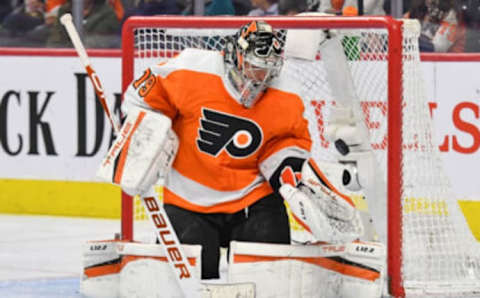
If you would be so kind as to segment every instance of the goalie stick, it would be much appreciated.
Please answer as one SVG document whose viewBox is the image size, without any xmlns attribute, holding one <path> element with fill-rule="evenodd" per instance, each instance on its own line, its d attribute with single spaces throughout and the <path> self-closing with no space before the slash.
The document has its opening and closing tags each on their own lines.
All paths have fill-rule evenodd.
<svg viewBox="0 0 480 298">
<path fill-rule="evenodd" d="M 355 92 L 355 88 L 353 80 L 350 73 L 349 68 L 342 44 L 338 37 L 333 34 L 328 30 L 321 32 L 314 30 L 289 30 L 286 40 L 285 53 L 286 57 L 308 61 L 315 61 L 317 57 L 317 53 L 318 45 L 321 45 L 319 49 L 328 79 L 331 91 L 337 107 L 346 111 L 351 111 L 356 119 L 364 120 L 364 116 L 361 111 L 359 99 Z M 383 207 L 386 211 L 385 200 L 386 196 L 385 191 L 386 187 L 377 164 L 368 164 L 369 160 L 361 160 L 363 166 L 369 165 L 367 173 L 359 173 L 366 175 L 368 183 L 362 185 L 367 200 L 368 210 L 360 212 L 365 229 L 365 237 L 369 240 L 377 240 L 386 241 L 386 234 L 385 227 L 380 216 Z M 360 121 L 359 128 L 363 143 L 370 144 L 368 129 L 363 121 Z M 348 148 L 345 143 L 337 142 L 335 144 L 340 153 L 348 153 Z M 325 14 L 319 13 L 304 13 L 299 15 L 327 16 Z M 373 151 L 370 146 L 365 152 L 373 156 Z M 339 115 L 347 118 L 353 115 Z M 370 182 L 377 180 L 377 186 Z M 381 231 L 374 224 L 378 225 L 380 222 Z M 372 220 L 373 213 L 376 223 Z M 373 203 L 374 198 L 378 199 Z"/>
<path fill-rule="evenodd" d="M 60 21 L 64 26 L 69 36 L 80 59 L 85 68 L 90 79 L 94 87 L 95 93 L 96 93 L 105 112 L 116 134 L 120 131 L 120 123 L 111 114 L 106 101 L 106 98 L 103 87 L 98 76 L 95 71 L 92 67 L 86 51 L 77 31 L 73 23 L 71 14 L 66 13 L 60 19 Z"/>
<path fill-rule="evenodd" d="M 156 197 L 155 191 L 153 189 L 140 196 L 142 204 L 148 217 L 154 228 L 157 237 L 160 242 L 166 256 L 168 256 L 168 262 L 183 293 L 184 297 L 201 297 L 203 287 L 199 280 L 193 275 L 192 269 L 180 244 L 179 240 L 162 205 Z M 82 63 L 86 69 L 89 76 L 92 82 L 96 93 L 111 123 L 116 135 L 121 129 L 119 123 L 111 114 L 106 101 L 105 93 L 98 77 L 89 60 L 87 53 L 75 27 L 72 21 L 72 16 L 69 14 L 64 14 L 60 19 L 66 30 Z"/>
<path fill-rule="evenodd" d="M 338 36 L 334 36 L 333 37 L 329 31 L 325 32 L 327 41 L 320 48 L 320 52 L 323 59 L 329 83 L 338 108 L 352 112 L 355 119 L 359 119 L 357 137 L 361 137 L 360 144 L 367 144 L 364 149 L 363 156 L 358 158 L 355 165 L 363 178 L 361 183 L 366 199 L 368 209 L 360 212 L 365 228 L 366 236 L 368 240 L 379 240 L 385 243 L 386 239 L 386 233 L 385 229 L 386 225 L 380 215 L 386 213 L 386 185 L 378 165 L 375 159 L 375 155 L 370 144 L 370 134 L 365 123 L 365 118 L 360 105 L 360 100 L 355 91 L 355 87 L 342 43 Z M 337 149 L 342 155 L 355 155 L 355 152 L 349 152 L 350 149 L 341 139 L 334 142 Z M 340 115 L 340 118 L 350 118 L 352 115 Z M 335 125 L 336 119 L 332 119 L 330 123 Z"/>
</svg>

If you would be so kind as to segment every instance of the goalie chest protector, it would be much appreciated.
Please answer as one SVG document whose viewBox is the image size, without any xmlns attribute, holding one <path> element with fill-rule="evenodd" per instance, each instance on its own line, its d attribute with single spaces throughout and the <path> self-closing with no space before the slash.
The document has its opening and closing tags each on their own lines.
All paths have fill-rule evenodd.
<svg viewBox="0 0 480 298">
<path fill-rule="evenodd" d="M 219 52 L 193 49 L 187 49 L 170 61 L 149 68 L 130 85 L 125 95 L 124 105 L 146 106 L 163 113 L 172 119 L 172 127 L 179 139 L 179 149 L 164 190 L 164 199 L 166 203 L 173 204 L 189 210 L 205 213 L 221 212 L 232 213 L 243 209 L 273 191 L 260 171 L 260 166 L 266 159 L 279 152 L 309 152 L 311 144 L 307 121 L 303 116 L 304 107 L 301 99 L 293 90 L 292 81 L 279 76 L 263 96 L 251 109 L 244 108 L 224 87 L 223 77 L 224 69 L 223 58 Z"/>
</svg>

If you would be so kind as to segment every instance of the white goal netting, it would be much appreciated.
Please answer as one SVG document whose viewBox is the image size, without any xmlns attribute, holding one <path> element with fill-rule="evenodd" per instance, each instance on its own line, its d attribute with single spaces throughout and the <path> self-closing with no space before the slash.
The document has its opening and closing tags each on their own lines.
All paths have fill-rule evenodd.
<svg viewBox="0 0 480 298">
<path fill-rule="evenodd" d="M 402 39 L 395 40 L 396 27 L 389 23 L 394 21 L 388 18 L 351 19 L 329 18 L 279 18 L 270 20 L 272 25 L 285 33 L 291 28 L 307 28 L 320 31 L 328 26 L 340 35 L 361 111 L 370 135 L 370 143 L 380 169 L 377 183 L 388 187 L 387 195 L 367 200 L 374 217 L 381 240 L 386 237 L 388 230 L 389 272 L 392 291 L 404 291 L 408 294 L 455 295 L 462 292 L 480 294 L 480 247 L 468 227 L 455 197 L 451 192 L 448 179 L 441 162 L 433 133 L 433 128 L 423 84 L 418 45 L 419 25 L 411 20 L 399 26 Z M 140 75 L 146 66 L 169 59 L 184 48 L 190 47 L 214 50 L 221 50 L 226 35 L 233 34 L 242 22 L 232 18 L 230 23 L 225 17 L 216 23 L 211 19 L 203 24 L 201 20 L 174 22 L 167 18 L 144 18 L 130 21 L 123 47 L 129 51 L 124 58 L 124 75 L 127 82 Z M 283 71 L 302 84 L 301 96 L 304 100 L 313 143 L 313 154 L 316 158 L 334 161 L 337 157 L 333 144 L 325 138 L 324 129 L 329 117 L 329 109 L 336 103 L 320 53 L 314 61 L 287 59 Z M 137 212 L 134 222 L 139 222 L 142 216 L 139 202 L 130 212 Z M 135 238 L 144 228 L 137 227 L 135 231 Z M 360 194 L 352 194 L 360 197 L 359 205 L 364 204 Z M 400 121 L 389 119 L 393 114 Z"/>
</svg>

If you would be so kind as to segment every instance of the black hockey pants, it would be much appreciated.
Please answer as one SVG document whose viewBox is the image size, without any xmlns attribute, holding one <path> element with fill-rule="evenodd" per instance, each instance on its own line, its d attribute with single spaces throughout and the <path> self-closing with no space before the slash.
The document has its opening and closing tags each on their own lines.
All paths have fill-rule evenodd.
<svg viewBox="0 0 480 298">
<path fill-rule="evenodd" d="M 261 199 L 247 208 L 238 212 L 232 214 L 218 213 L 204 214 L 185 210 L 173 205 L 165 204 L 165 209 L 169 217 L 181 243 L 188 244 L 198 244 L 202 245 L 202 279 L 219 278 L 220 247 L 228 247 L 229 242 L 232 240 L 256 242 L 290 244 L 290 231 L 288 218 L 282 198 L 277 193 L 273 193 Z"/>
</svg>

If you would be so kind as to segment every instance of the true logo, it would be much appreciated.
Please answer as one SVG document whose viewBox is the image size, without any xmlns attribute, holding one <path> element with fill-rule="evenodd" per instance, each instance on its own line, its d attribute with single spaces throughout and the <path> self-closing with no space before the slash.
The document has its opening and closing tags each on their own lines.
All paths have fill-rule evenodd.
<svg viewBox="0 0 480 298">
<path fill-rule="evenodd" d="M 262 141 L 263 136 L 260 127 L 254 122 L 248 119 L 242 118 L 232 115 L 204 108 L 202 110 L 202 117 L 200 120 L 200 127 L 198 131 L 197 145 L 200 151 L 216 156 L 224 150 L 231 156 L 235 158 L 244 158 L 254 153 L 259 147 Z"/>
</svg>

